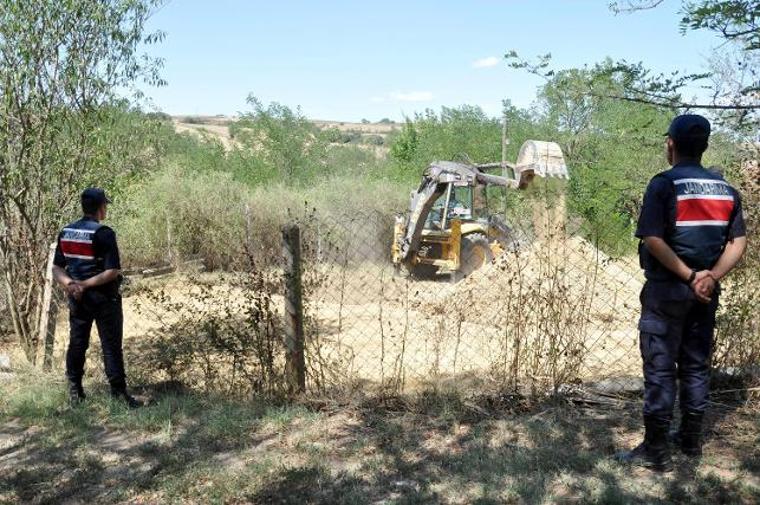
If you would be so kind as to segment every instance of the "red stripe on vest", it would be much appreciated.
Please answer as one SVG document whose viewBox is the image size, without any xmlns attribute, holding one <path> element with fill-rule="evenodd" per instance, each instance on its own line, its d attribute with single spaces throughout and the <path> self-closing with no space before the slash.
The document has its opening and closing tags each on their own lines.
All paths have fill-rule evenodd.
<svg viewBox="0 0 760 505">
<path fill-rule="evenodd" d="M 734 202 L 729 200 L 701 199 L 697 198 L 677 201 L 677 221 L 729 221 L 732 212 L 734 207 Z"/>
<path fill-rule="evenodd" d="M 94 257 L 95 253 L 93 244 L 91 243 L 71 242 L 61 238 L 60 245 L 61 243 L 61 249 L 64 254 L 72 255 L 89 256 Z"/>
</svg>

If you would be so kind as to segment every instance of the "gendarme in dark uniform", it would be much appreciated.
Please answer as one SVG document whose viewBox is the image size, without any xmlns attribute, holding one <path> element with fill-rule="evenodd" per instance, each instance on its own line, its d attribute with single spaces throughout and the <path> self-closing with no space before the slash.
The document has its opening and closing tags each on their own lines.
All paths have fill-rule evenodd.
<svg viewBox="0 0 760 505">
<path fill-rule="evenodd" d="M 102 349 L 105 370 L 110 386 L 112 396 L 122 399 L 131 407 L 138 407 L 140 403 L 128 394 L 122 349 L 123 319 L 122 303 L 119 288 L 121 267 L 115 231 L 99 222 L 106 217 L 106 207 L 110 202 L 102 189 L 90 188 L 81 193 L 83 218 L 65 226 L 59 234 L 54 263 L 54 275 L 67 292 L 70 315 L 70 339 L 66 357 L 66 374 L 69 384 L 70 401 L 74 406 L 86 398 L 82 385 L 86 352 L 88 348 L 93 322 L 97 327 Z"/>
<path fill-rule="evenodd" d="M 642 311 L 639 326 L 645 388 L 643 413 L 645 428 L 644 442 L 632 451 L 619 455 L 620 460 L 662 471 L 672 470 L 669 441 L 677 443 L 687 456 L 701 456 L 702 420 L 708 404 L 710 365 L 719 288 L 717 282 L 736 265 L 746 246 L 745 228 L 739 194 L 716 172 L 701 166 L 701 157 L 708 144 L 710 123 L 699 115 L 683 115 L 674 119 L 668 131 L 667 150 L 672 168 L 655 176 L 646 189 L 636 235 L 642 240 L 639 253 L 646 280 L 641 296 Z M 679 432 L 669 433 L 676 395 L 680 400 L 681 420 Z"/>
</svg>

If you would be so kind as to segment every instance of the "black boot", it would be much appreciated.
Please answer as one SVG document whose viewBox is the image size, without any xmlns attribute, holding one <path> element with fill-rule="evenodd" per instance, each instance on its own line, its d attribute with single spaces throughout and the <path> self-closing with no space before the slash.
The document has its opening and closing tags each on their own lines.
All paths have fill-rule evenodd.
<svg viewBox="0 0 760 505">
<path fill-rule="evenodd" d="M 645 437 L 643 442 L 633 450 L 619 454 L 615 457 L 619 462 L 641 466 L 659 472 L 671 472 L 673 468 L 668 441 L 668 437 L 669 419 L 655 416 L 644 416 L 645 432 Z"/>
<path fill-rule="evenodd" d="M 679 430 L 671 432 L 669 437 L 671 442 L 676 446 L 680 446 L 682 453 L 690 457 L 700 457 L 702 454 L 702 428 L 704 413 L 691 411 L 682 411 L 681 424 Z"/>
<path fill-rule="evenodd" d="M 69 402 L 72 407 L 75 407 L 81 404 L 86 398 L 81 381 L 69 381 Z"/>
<path fill-rule="evenodd" d="M 111 392 L 112 398 L 124 401 L 129 408 L 134 409 L 142 407 L 144 405 L 143 402 L 135 398 L 128 394 L 126 388 L 113 389 L 112 387 Z"/>
</svg>

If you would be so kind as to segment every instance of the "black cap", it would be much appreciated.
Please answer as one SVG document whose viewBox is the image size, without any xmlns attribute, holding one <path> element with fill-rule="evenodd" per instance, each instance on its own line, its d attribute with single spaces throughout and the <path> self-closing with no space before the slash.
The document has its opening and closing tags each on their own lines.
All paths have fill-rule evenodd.
<svg viewBox="0 0 760 505">
<path fill-rule="evenodd" d="M 666 135 L 675 140 L 698 139 L 704 138 L 705 140 L 709 137 L 711 129 L 710 122 L 702 116 L 694 114 L 686 114 L 675 117 L 671 123 Z"/>
<path fill-rule="evenodd" d="M 96 188 L 92 187 L 86 189 L 82 192 L 81 197 L 82 202 L 88 201 L 99 205 L 104 204 L 110 204 L 111 200 L 107 198 L 105 191 L 100 188 Z"/>
</svg>

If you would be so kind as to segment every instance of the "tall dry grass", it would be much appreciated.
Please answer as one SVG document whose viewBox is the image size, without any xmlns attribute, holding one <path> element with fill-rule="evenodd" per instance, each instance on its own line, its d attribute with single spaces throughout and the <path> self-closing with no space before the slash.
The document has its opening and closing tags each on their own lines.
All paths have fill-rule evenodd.
<svg viewBox="0 0 760 505">
<path fill-rule="evenodd" d="M 373 212 L 391 216 L 406 205 L 408 189 L 392 182 L 355 175 L 345 177 L 331 176 L 323 178 L 308 186 L 277 183 L 252 188 L 224 172 L 199 173 L 174 165 L 153 176 L 131 191 L 114 211 L 113 222 L 118 232 L 126 266 L 143 266 L 161 263 L 172 263 L 184 259 L 201 257 L 209 269 L 233 270 L 246 268 L 249 253 L 259 265 L 272 265 L 280 256 L 280 228 L 289 221 L 306 218 L 312 211 L 333 212 L 338 208 L 343 216 Z"/>
</svg>

